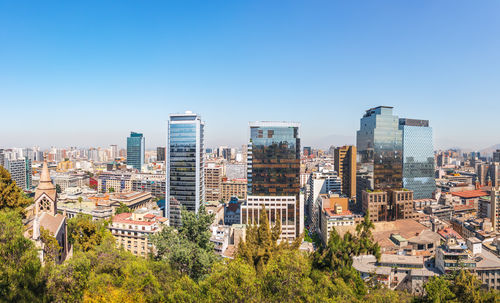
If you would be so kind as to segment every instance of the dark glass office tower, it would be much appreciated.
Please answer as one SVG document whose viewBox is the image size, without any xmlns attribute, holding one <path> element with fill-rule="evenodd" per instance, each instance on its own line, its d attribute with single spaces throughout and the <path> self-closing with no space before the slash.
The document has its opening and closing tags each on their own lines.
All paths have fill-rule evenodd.
<svg viewBox="0 0 500 303">
<path fill-rule="evenodd" d="M 428 120 L 403 119 L 399 119 L 399 127 L 402 132 L 403 144 L 403 187 L 414 192 L 414 199 L 432 198 L 433 193 L 436 187 L 434 177 L 435 173 L 434 162 L 433 133 Z"/>
<path fill-rule="evenodd" d="M 140 170 L 145 161 L 145 139 L 142 133 L 131 132 L 130 137 L 127 138 L 127 165 L 131 165 L 134 168 Z"/>
<path fill-rule="evenodd" d="M 259 196 L 296 196 L 298 201 L 298 195 L 300 191 L 300 152 L 299 123 L 279 122 L 250 122 L 250 142 L 248 148 L 248 195 Z"/>
<path fill-rule="evenodd" d="M 399 128 L 399 118 L 393 115 L 393 108 L 386 106 L 379 106 L 366 111 L 360 122 L 360 129 L 357 133 L 357 149 L 358 153 L 357 166 L 357 192 L 358 206 L 362 198 L 362 190 L 392 189 L 398 189 L 402 188 L 402 132 Z"/>
<path fill-rule="evenodd" d="M 200 204 L 204 202 L 204 176 L 203 172 L 204 166 L 204 123 L 198 115 L 188 111 L 182 114 L 171 114 L 168 123 L 167 135 L 166 162 L 167 166 L 166 170 L 167 174 L 166 199 L 166 216 L 170 218 L 170 202 L 173 198 L 180 203 L 180 206 L 188 210 L 198 212 Z M 171 220 L 171 225 L 176 225 L 175 221 Z"/>
<path fill-rule="evenodd" d="M 165 161 L 165 147 L 157 147 L 157 161 Z"/>
</svg>

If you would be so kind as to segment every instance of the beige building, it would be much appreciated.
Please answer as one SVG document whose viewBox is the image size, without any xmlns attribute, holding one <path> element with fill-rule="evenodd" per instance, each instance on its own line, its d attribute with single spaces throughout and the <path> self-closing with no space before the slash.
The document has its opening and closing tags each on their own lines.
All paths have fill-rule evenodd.
<svg viewBox="0 0 500 303">
<path fill-rule="evenodd" d="M 382 221 L 387 221 L 388 217 L 388 197 L 387 192 L 383 191 L 362 191 L 362 209 L 364 213 L 369 212 L 369 216 L 371 221 L 375 222 Z"/>
<path fill-rule="evenodd" d="M 153 252 L 153 246 L 148 240 L 150 235 L 160 232 L 164 226 L 168 226 L 168 218 L 160 217 L 150 213 L 123 213 L 114 216 L 112 222 L 108 227 L 115 238 L 117 247 L 121 247 L 137 256 L 146 257 Z"/>
<path fill-rule="evenodd" d="M 105 172 L 98 175 L 98 192 L 104 193 L 105 192 L 109 192 L 112 187 L 114 192 L 128 192 L 132 190 L 132 174 L 128 173 L 120 172 L 113 173 Z"/>
<path fill-rule="evenodd" d="M 270 224 L 270 226 L 274 226 L 277 218 L 281 218 L 281 225 L 282 233 L 280 239 L 290 241 L 294 240 L 296 236 L 296 198 L 293 196 L 248 196 L 246 203 L 241 206 L 241 223 L 247 225 L 260 224 L 260 212 L 262 211 L 262 207 L 265 206 Z"/>
<path fill-rule="evenodd" d="M 354 198 L 356 194 L 356 147 L 351 145 L 352 146 L 344 146 L 336 148 L 334 152 L 334 161 L 335 169 L 342 181 L 342 193 L 346 195 L 351 198 Z"/>
<path fill-rule="evenodd" d="M 380 190 L 370 191 L 362 191 L 362 209 L 365 213 L 369 211 L 371 220 L 375 222 L 382 221 L 387 221 L 407 219 L 418 218 L 419 216 L 414 210 L 414 206 L 413 191 L 405 189 L 396 190 L 395 188 L 387 191 Z"/>
<path fill-rule="evenodd" d="M 220 201 L 222 197 L 221 188 L 223 170 L 222 166 L 218 165 L 214 163 L 209 163 L 205 166 L 204 171 L 205 197 L 206 202 Z"/>
<path fill-rule="evenodd" d="M 500 189 L 498 189 L 492 188 L 490 195 L 490 218 L 494 232 L 500 232 Z"/>
<path fill-rule="evenodd" d="M 235 179 L 231 180 L 227 180 L 222 182 L 222 196 L 221 198 L 226 202 L 230 201 L 231 197 L 237 197 L 240 199 L 246 199 L 247 191 L 247 180 L 245 179 Z"/>
</svg>

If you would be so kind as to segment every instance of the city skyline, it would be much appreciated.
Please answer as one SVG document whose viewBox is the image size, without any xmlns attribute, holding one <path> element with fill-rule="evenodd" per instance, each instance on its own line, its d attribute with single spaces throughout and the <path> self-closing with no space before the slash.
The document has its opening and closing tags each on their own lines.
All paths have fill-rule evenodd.
<svg viewBox="0 0 500 303">
<path fill-rule="evenodd" d="M 354 144 L 358 118 L 366 109 L 381 105 L 393 106 L 396 113 L 430 121 L 435 133 L 436 150 L 457 147 L 478 150 L 500 143 L 499 127 L 493 124 L 500 109 L 500 93 L 498 89 L 500 60 L 500 21 L 496 16 L 500 3 L 496 1 L 483 1 L 480 5 L 465 1 L 424 2 L 418 5 L 393 1 L 357 4 L 330 2 L 311 4 L 298 2 L 283 4 L 254 1 L 233 3 L 222 6 L 200 2 L 198 11 L 186 3 L 174 5 L 159 2 L 147 6 L 130 3 L 119 5 L 96 3 L 89 5 L 34 3 L 28 7 L 14 2 L 2 2 L 0 6 L 0 40 L 3 46 L 0 50 L 0 94 L 4 123 L 17 126 L 0 129 L 1 147 L 28 146 L 101 146 L 111 144 L 124 145 L 127 133 L 134 130 L 145 134 L 150 149 L 165 144 L 165 127 L 169 114 L 190 110 L 200 114 L 206 122 L 207 146 L 246 144 L 248 121 L 301 121 L 303 146 L 325 147 L 332 145 Z"/>
</svg>

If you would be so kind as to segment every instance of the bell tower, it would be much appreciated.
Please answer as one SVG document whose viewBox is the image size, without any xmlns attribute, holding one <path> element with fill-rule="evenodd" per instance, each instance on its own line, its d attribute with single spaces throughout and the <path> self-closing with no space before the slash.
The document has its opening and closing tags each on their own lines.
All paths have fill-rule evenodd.
<svg viewBox="0 0 500 303">
<path fill-rule="evenodd" d="M 46 159 L 44 161 L 39 184 L 35 192 L 35 198 L 34 196 L 35 204 L 35 215 L 38 216 L 42 214 L 40 213 L 46 212 L 54 216 L 57 214 L 57 197 L 56 188 L 52 182 Z"/>
</svg>

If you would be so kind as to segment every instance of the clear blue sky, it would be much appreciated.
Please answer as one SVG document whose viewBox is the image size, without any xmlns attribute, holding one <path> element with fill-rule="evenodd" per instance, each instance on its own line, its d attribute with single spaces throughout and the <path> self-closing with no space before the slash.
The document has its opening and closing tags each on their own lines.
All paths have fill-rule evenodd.
<svg viewBox="0 0 500 303">
<path fill-rule="evenodd" d="M 500 1 L 253 1 L 0 1 L 0 108 L 2 120 L 0 147 L 25 146 L 104 146 L 108 144 L 125 145 L 126 137 L 131 130 L 145 133 L 148 149 L 164 143 L 166 121 L 169 113 L 190 110 L 201 114 L 206 123 L 207 145 L 245 143 L 248 133 L 248 120 L 288 120 L 302 122 L 301 134 L 303 145 L 323 146 L 353 143 L 360 118 L 366 109 L 379 105 L 392 105 L 400 117 L 429 119 L 434 129 L 436 148 L 459 146 L 480 149 L 500 142 Z"/>
</svg>

